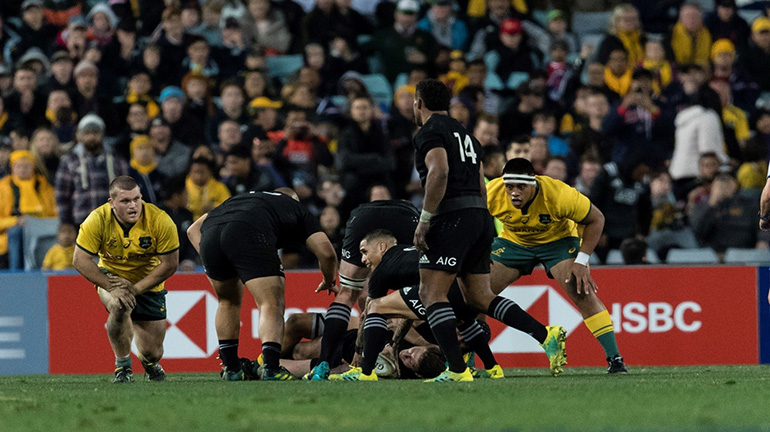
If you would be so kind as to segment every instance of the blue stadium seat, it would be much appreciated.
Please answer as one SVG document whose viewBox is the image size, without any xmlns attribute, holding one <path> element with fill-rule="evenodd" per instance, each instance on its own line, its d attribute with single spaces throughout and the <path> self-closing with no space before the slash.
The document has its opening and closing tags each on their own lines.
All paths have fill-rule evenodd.
<svg viewBox="0 0 770 432">
<path fill-rule="evenodd" d="M 59 224 L 58 218 L 27 218 L 24 227 L 24 269 L 27 270 L 39 269 L 47 252 L 56 242 L 56 237 Z"/>
<path fill-rule="evenodd" d="M 735 264 L 739 263 L 746 264 L 759 264 L 766 265 L 770 264 L 770 250 L 766 249 L 752 249 L 730 248 L 726 250 L 725 257 L 725 263 L 731 263 Z"/>
<path fill-rule="evenodd" d="M 286 82 L 290 76 L 303 67 L 304 63 L 303 56 L 298 54 L 299 55 L 271 56 L 266 57 L 266 63 L 268 70 L 269 77 L 276 77 Z"/>
<path fill-rule="evenodd" d="M 490 71 L 495 71 L 500 59 L 499 54 L 495 51 L 491 51 L 486 53 L 483 58 L 489 72 Z"/>
<path fill-rule="evenodd" d="M 575 12 L 572 16 L 572 30 L 582 38 L 583 35 L 590 33 L 606 33 L 609 27 L 609 21 L 612 13 L 610 10 L 605 12 Z"/>
<path fill-rule="evenodd" d="M 393 86 L 394 92 L 403 85 L 406 85 L 408 81 L 408 74 L 406 73 L 400 73 L 396 78 Z"/>
<path fill-rule="evenodd" d="M 371 74 L 363 76 L 363 82 L 377 104 L 382 104 L 389 108 L 392 101 L 393 95 L 393 91 L 389 82 L 385 76 L 381 74 Z"/>
<path fill-rule="evenodd" d="M 506 87 L 510 89 L 517 89 L 521 84 L 526 83 L 529 79 L 529 74 L 526 72 L 513 72 L 509 77 L 507 82 Z"/>
<path fill-rule="evenodd" d="M 505 85 L 500 77 L 496 73 L 492 71 L 488 71 L 486 76 L 484 85 L 486 89 L 491 90 L 499 90 L 504 89 Z"/>
<path fill-rule="evenodd" d="M 719 257 L 713 249 L 709 248 L 694 248 L 692 249 L 671 249 L 668 254 L 667 259 L 667 263 L 672 264 L 715 264 L 719 263 Z"/>
</svg>

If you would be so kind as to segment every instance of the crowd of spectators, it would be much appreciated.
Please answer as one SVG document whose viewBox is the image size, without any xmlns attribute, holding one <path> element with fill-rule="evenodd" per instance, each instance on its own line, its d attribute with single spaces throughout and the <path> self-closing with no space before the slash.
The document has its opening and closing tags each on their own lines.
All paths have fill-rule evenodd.
<svg viewBox="0 0 770 432">
<path fill-rule="evenodd" d="M 646 243 L 663 258 L 670 248 L 768 248 L 768 240 L 757 229 L 758 192 L 764 186 L 770 139 L 770 4 L 754 2 L 756 19 L 748 22 L 740 16 L 734 0 L 656 2 L 500 0 L 110 0 L 2 0 L 0 14 L 0 268 L 20 268 L 21 230 L 27 217 L 58 217 L 61 224 L 57 254 L 71 250 L 74 228 L 107 197 L 107 185 L 114 176 L 129 174 L 139 182 L 144 199 L 169 211 L 182 233 L 193 220 L 237 193 L 291 186 L 319 220 L 338 249 L 349 212 L 367 200 L 402 198 L 420 204 L 422 191 L 414 167 L 412 106 L 415 84 L 428 76 L 442 79 L 453 93 L 449 114 L 471 130 L 484 147 L 485 176 L 495 178 L 510 157 L 528 157 L 539 172 L 574 185 L 604 211 L 607 225 L 596 255 L 603 261 L 611 249 Z M 571 26 L 573 15 L 611 11 L 604 33 L 590 37 Z M 284 250 L 286 268 L 311 265 L 303 250 Z M 276 73 L 274 59 L 302 57 L 296 70 Z M 194 250 L 183 243 L 181 255 L 182 269 L 193 269 L 198 262 Z M 370 86 L 372 76 L 384 78 L 389 89 L 384 97 Z"/>
</svg>

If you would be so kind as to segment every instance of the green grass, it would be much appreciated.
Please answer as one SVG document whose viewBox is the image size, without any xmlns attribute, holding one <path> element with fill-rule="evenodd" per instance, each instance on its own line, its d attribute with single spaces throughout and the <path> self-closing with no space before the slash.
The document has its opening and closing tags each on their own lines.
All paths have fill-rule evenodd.
<svg viewBox="0 0 770 432">
<path fill-rule="evenodd" d="M 417 381 L 383 381 L 375 383 L 317 382 L 220 382 L 215 374 L 170 374 L 166 383 L 137 382 L 129 385 L 113 385 L 108 376 L 26 376 L 0 377 L 0 431 L 214 431 L 218 432 L 245 431 L 355 431 L 374 430 L 393 431 L 604 430 L 608 431 L 645 430 L 770 430 L 770 366 L 713 367 L 636 367 L 628 376 L 607 376 L 598 368 L 569 368 L 561 378 L 551 378 L 545 370 L 506 370 L 506 380 L 478 380 L 474 383 L 428 384 Z"/>
</svg>

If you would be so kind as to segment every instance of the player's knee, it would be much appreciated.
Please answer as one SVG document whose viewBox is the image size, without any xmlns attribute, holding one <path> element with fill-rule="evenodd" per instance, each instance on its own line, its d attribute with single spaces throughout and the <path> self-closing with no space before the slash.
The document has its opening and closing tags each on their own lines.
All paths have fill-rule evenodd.
<svg viewBox="0 0 770 432">
<path fill-rule="evenodd" d="M 380 298 L 376 298 L 378 299 L 371 299 L 369 302 L 367 310 L 367 314 L 376 313 L 381 313 L 382 306 L 382 302 Z"/>
<path fill-rule="evenodd" d="M 162 358 L 163 350 L 162 344 L 161 346 L 153 348 L 144 348 L 140 353 L 141 358 L 144 359 L 145 362 L 152 363 L 158 362 Z"/>
<path fill-rule="evenodd" d="M 292 314 L 286 319 L 285 326 L 285 333 L 292 334 L 297 332 L 304 327 L 306 327 L 306 323 L 307 319 L 303 314 Z"/>
<path fill-rule="evenodd" d="M 126 306 L 121 305 L 119 301 L 113 300 L 108 303 L 106 307 L 109 313 L 116 321 L 121 322 L 129 318 L 134 309 Z"/>
<path fill-rule="evenodd" d="M 339 294 L 336 296 L 335 301 L 337 303 L 342 303 L 348 306 L 352 307 L 358 299 L 360 295 L 360 291 L 347 288 L 342 288 Z"/>
<path fill-rule="evenodd" d="M 419 297 L 422 302 L 426 307 L 443 300 L 442 297 L 433 290 L 428 289 L 426 285 L 421 284 L 419 290 Z"/>
</svg>

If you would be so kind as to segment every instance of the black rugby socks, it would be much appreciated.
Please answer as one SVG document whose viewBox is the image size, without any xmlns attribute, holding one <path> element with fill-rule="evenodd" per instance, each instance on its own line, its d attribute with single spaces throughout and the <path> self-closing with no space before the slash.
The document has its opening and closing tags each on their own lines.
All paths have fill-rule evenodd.
<svg viewBox="0 0 770 432">
<path fill-rule="evenodd" d="M 347 329 L 351 314 L 351 308 L 343 303 L 332 302 L 325 316 L 325 325 L 321 345 L 321 352 L 318 360 L 328 362 L 337 347 L 341 342 Z"/>
<path fill-rule="evenodd" d="M 280 365 L 281 344 L 276 342 L 262 342 L 262 353 L 265 367 L 272 370 L 276 370 L 279 369 Z"/>
<path fill-rule="evenodd" d="M 219 340 L 219 355 L 222 362 L 228 371 L 235 372 L 241 370 L 238 354 L 239 339 L 233 339 Z"/>
<path fill-rule="evenodd" d="M 453 372 L 460 373 L 464 372 L 467 367 L 462 356 L 457 339 L 456 330 L 456 318 L 452 309 L 448 302 L 439 302 L 427 307 L 428 322 L 439 346 L 447 361 L 449 369 Z"/>
<path fill-rule="evenodd" d="M 490 316 L 510 327 L 514 328 L 528 334 L 537 340 L 541 345 L 547 337 L 547 331 L 544 325 L 539 322 L 525 311 L 518 306 L 515 302 L 500 296 L 498 296 L 490 302 L 489 310 L 485 313 Z"/>
<path fill-rule="evenodd" d="M 364 347 L 362 363 L 362 372 L 367 375 L 370 375 L 375 366 L 379 354 L 387 343 L 388 330 L 386 317 L 381 314 L 371 313 L 367 315 L 364 326 Z"/>
</svg>

